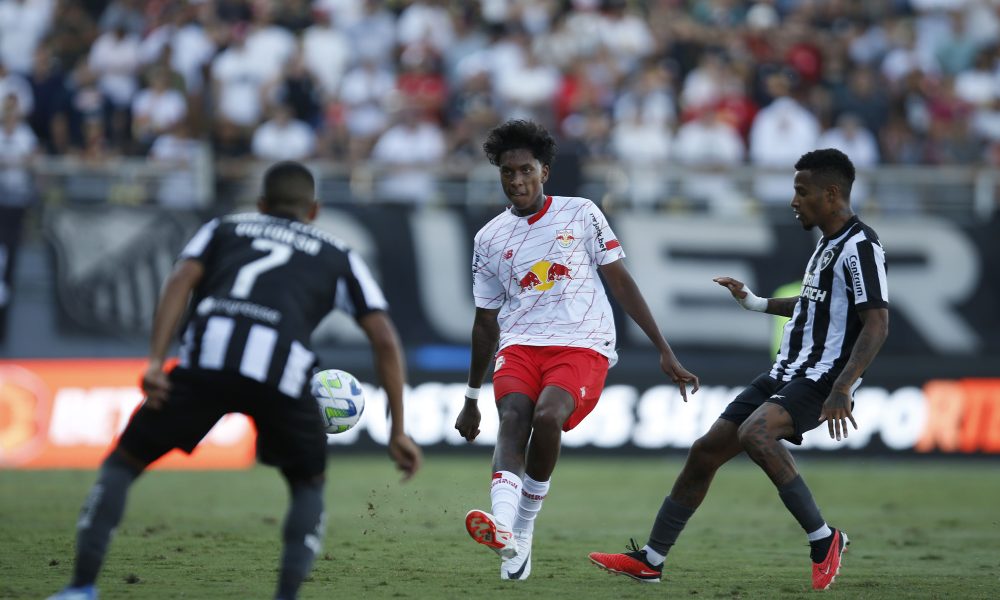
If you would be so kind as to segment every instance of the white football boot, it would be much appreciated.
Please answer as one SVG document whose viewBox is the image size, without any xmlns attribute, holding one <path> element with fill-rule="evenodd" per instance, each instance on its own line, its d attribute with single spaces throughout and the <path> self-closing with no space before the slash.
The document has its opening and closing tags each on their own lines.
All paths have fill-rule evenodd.
<svg viewBox="0 0 1000 600">
<path fill-rule="evenodd" d="M 514 535 L 517 551 L 517 555 L 512 558 L 502 560 L 500 571 L 500 576 L 502 580 L 523 580 L 527 579 L 531 571 L 531 558 L 533 533 L 526 531 L 515 531 Z"/>
</svg>

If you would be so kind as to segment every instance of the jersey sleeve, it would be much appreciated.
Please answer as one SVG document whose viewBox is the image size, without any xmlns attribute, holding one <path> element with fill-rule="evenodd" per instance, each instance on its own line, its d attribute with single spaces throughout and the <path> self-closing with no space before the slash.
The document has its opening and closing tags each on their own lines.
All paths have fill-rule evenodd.
<svg viewBox="0 0 1000 600">
<path fill-rule="evenodd" d="M 499 308 L 503 303 L 505 295 L 505 289 L 499 279 L 496 267 L 492 263 L 492 259 L 488 245 L 482 242 L 482 231 L 475 238 L 472 266 L 473 294 L 476 308 L 492 309 Z"/>
<path fill-rule="evenodd" d="M 204 262 L 207 255 L 210 249 L 220 222 L 218 217 L 204 224 L 187 243 L 178 256 L 178 261 L 185 259 L 195 259 Z"/>
<path fill-rule="evenodd" d="M 354 251 L 348 250 L 347 254 L 349 265 L 349 271 L 338 281 L 334 304 L 337 309 L 341 310 L 357 319 L 371 312 L 388 309 L 388 304 L 380 287 L 374 278 L 365 262 Z"/>
<path fill-rule="evenodd" d="M 595 204 L 590 203 L 585 213 L 585 241 L 587 250 L 596 265 L 601 265 L 609 264 L 625 257 L 625 252 L 602 212 Z"/>
<path fill-rule="evenodd" d="M 853 252 L 845 252 L 842 263 L 844 271 L 844 276 L 853 295 L 855 307 L 860 310 L 876 308 L 883 308 L 888 306 L 888 292 L 884 251 L 881 245 L 865 239 L 856 245 Z"/>
</svg>

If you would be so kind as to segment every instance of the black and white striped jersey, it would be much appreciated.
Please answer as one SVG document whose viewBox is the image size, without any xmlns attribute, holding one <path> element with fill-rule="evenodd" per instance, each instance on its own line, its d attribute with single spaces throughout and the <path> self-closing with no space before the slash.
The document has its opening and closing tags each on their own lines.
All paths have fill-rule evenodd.
<svg viewBox="0 0 1000 600">
<path fill-rule="evenodd" d="M 858 311 L 889 306 L 884 251 L 874 230 L 854 216 L 836 233 L 819 241 L 806 269 L 799 298 L 791 318 L 785 325 L 780 350 L 769 374 L 781 382 L 804 376 L 816 382 L 823 378 L 832 383 L 846 364 L 862 327 Z"/>
<path fill-rule="evenodd" d="M 181 343 L 180 360 L 181 367 L 231 371 L 273 386 L 287 396 L 300 397 L 316 359 L 308 344 L 315 326 L 335 307 L 358 318 L 372 311 L 388 309 L 385 297 L 362 259 L 332 236 L 312 226 L 282 217 L 248 213 L 221 217 L 204 224 L 183 249 L 178 259 L 195 259 L 204 264 L 204 277 L 194 292 Z"/>
</svg>

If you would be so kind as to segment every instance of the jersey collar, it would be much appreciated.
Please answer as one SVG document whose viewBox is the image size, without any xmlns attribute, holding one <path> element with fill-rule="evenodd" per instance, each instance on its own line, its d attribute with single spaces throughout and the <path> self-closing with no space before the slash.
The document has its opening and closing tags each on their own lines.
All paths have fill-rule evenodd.
<svg viewBox="0 0 1000 600">
<path fill-rule="evenodd" d="M 552 202 L 552 196 L 546 194 L 546 198 L 542 208 L 539 211 L 528 217 L 527 221 L 528 225 L 532 225 L 542 218 L 546 213 L 550 206 Z"/>
</svg>

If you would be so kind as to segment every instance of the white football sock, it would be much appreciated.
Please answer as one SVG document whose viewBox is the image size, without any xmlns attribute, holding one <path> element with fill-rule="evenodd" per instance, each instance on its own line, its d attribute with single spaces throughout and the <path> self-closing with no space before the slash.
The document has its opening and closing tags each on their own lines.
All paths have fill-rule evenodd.
<svg viewBox="0 0 1000 600">
<path fill-rule="evenodd" d="M 522 483 L 521 478 L 509 471 L 494 472 L 490 491 L 492 506 L 492 514 L 503 527 L 511 529 L 517 514 L 517 506 L 521 495 Z"/>
<path fill-rule="evenodd" d="M 517 517 L 512 528 L 517 531 L 525 531 L 529 533 L 533 531 L 535 519 L 541 508 L 550 486 L 550 481 L 539 482 L 526 475 L 523 482 L 523 486 L 517 508 Z"/>
<path fill-rule="evenodd" d="M 820 528 L 814 531 L 807 534 L 808 540 L 811 542 L 823 539 L 833 534 L 833 532 L 825 522 Z"/>
<path fill-rule="evenodd" d="M 665 559 L 665 555 L 658 552 L 654 549 L 649 546 L 650 545 L 645 545 L 642 549 L 646 554 L 646 559 L 652 566 L 657 566 L 663 563 Z"/>
</svg>

